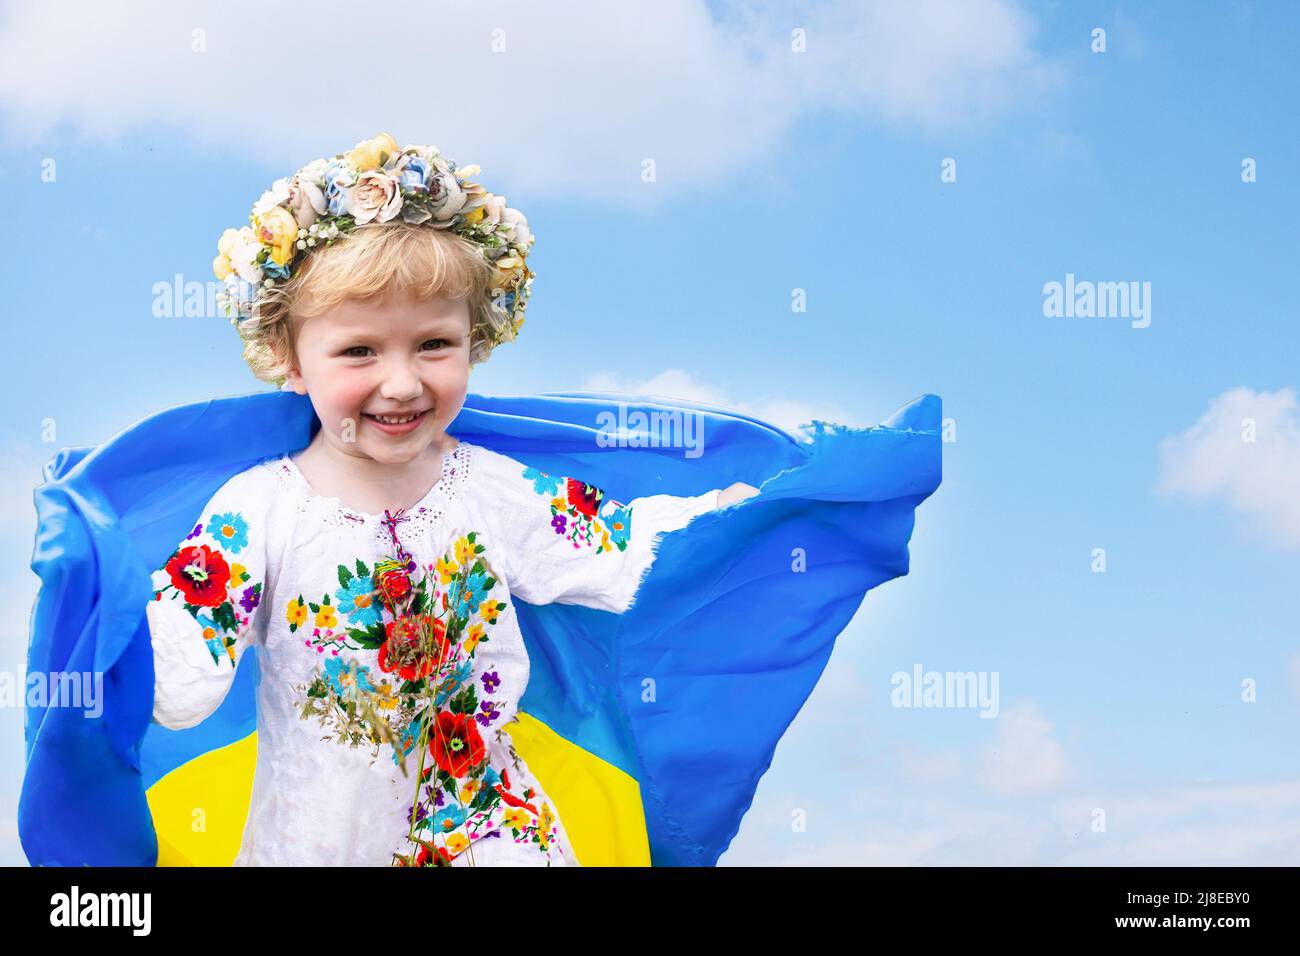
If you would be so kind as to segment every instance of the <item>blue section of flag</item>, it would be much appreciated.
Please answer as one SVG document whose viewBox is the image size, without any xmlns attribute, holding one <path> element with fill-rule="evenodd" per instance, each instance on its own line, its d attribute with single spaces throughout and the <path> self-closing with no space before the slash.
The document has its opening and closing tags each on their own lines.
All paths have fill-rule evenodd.
<svg viewBox="0 0 1300 956">
<path fill-rule="evenodd" d="M 548 473 L 582 478 L 623 502 L 649 494 L 694 495 L 741 480 L 759 487 L 761 494 L 665 535 L 633 607 L 623 616 L 571 605 L 517 606 L 532 665 L 531 685 L 519 705 L 566 738 L 639 780 L 654 864 L 712 865 L 731 842 L 781 736 L 813 688 L 839 635 L 870 588 L 906 572 L 915 509 L 941 482 L 940 400 L 925 395 L 876 428 L 862 430 L 814 422 L 795 435 L 724 409 L 632 395 L 585 392 L 513 397 L 469 396 L 449 431 L 457 438 L 501 452 Z M 158 850 L 144 789 L 192 757 L 243 738 L 255 728 L 256 661 L 251 648 L 223 705 L 198 727 L 174 732 L 152 723 L 153 660 L 143 609 L 152 596 L 150 572 L 164 563 L 212 495 L 228 478 L 260 461 L 305 447 L 318 425 L 307 397 L 280 390 L 180 406 L 148 417 L 97 448 L 66 448 L 51 461 L 35 494 L 39 523 L 32 566 L 43 582 L 33 615 L 27 672 L 104 671 L 103 714 L 95 720 L 70 707 L 29 708 L 26 729 L 28 764 L 19 806 L 19 834 L 30 862 L 39 865 L 153 865 Z M 642 415 L 700 415 L 703 454 L 689 458 L 682 447 L 635 447 L 603 442 L 598 432 L 619 414 L 630 423 Z"/>
</svg>

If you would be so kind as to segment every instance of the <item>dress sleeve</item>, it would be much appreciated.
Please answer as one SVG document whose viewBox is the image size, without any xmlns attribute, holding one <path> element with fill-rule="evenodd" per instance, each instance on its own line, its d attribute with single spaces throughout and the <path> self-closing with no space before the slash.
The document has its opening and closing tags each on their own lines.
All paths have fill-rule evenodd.
<svg viewBox="0 0 1300 956">
<path fill-rule="evenodd" d="M 262 601 L 267 559 L 265 519 L 269 494 L 254 487 L 244 473 L 229 480 L 210 500 L 190 532 L 152 577 L 155 594 L 146 611 L 154 657 L 155 681 L 153 720 L 174 731 L 195 726 L 219 708 L 233 682 L 239 660 L 250 644 L 265 642 L 266 615 Z"/>
<path fill-rule="evenodd" d="M 653 561 L 661 534 L 684 528 L 695 516 L 717 509 L 719 488 L 686 498 L 664 494 L 639 497 L 624 504 L 578 477 L 551 475 L 502 455 L 495 456 L 495 480 L 488 483 L 494 499 L 487 502 L 506 552 L 503 557 L 511 593 L 532 604 L 576 604 L 622 613 L 630 608 Z"/>
</svg>

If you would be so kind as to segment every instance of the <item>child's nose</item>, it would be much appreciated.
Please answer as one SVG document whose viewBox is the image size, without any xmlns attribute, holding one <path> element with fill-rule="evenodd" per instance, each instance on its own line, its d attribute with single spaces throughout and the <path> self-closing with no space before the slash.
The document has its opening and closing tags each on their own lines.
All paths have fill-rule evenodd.
<svg viewBox="0 0 1300 956">
<path fill-rule="evenodd" d="M 422 394 L 422 382 L 413 365 L 403 361 L 390 361 L 384 370 L 380 392 L 385 399 L 396 402 L 410 401 Z"/>
</svg>

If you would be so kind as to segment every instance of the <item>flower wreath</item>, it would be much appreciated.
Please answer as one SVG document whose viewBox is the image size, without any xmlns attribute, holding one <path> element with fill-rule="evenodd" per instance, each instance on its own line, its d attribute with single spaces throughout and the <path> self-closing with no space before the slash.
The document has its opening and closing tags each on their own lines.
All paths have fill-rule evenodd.
<svg viewBox="0 0 1300 956">
<path fill-rule="evenodd" d="M 522 213 L 505 205 L 505 199 L 468 180 L 480 171 L 477 165 L 459 167 L 433 146 L 409 145 L 399 150 L 391 135 L 383 133 L 331 158 L 313 160 L 289 178 L 277 179 L 252 207 L 249 226 L 223 231 L 212 270 L 225 287 L 218 294 L 218 301 L 235 327 L 250 330 L 256 326 L 258 292 L 288 279 L 316 245 L 330 245 L 339 237 L 366 223 L 383 223 L 400 217 L 404 222 L 448 229 L 476 243 L 493 269 L 491 305 L 509 319 L 509 330 L 501 335 L 512 340 L 521 327 L 533 276 L 525 261 L 534 240 Z"/>
</svg>

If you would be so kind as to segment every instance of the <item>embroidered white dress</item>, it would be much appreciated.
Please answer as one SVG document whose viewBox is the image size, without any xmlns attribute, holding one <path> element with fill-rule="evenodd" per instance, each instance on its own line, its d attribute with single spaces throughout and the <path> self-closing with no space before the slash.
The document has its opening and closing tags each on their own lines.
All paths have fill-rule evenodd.
<svg viewBox="0 0 1300 956">
<path fill-rule="evenodd" d="M 452 865 L 579 865 L 556 807 L 513 748 L 508 730 L 529 680 L 529 663 L 511 599 L 584 605 L 621 613 L 631 606 L 660 535 L 717 506 L 718 489 L 691 498 L 654 494 L 622 504 L 580 480 L 549 475 L 489 449 L 462 441 L 444 457 L 441 478 L 418 504 L 403 512 L 374 515 L 350 511 L 334 498 L 316 496 L 290 456 L 271 458 L 233 477 L 215 493 L 191 532 L 153 577 L 155 596 L 147 612 L 155 659 L 154 720 L 171 729 L 191 728 L 212 713 L 225 698 L 245 649 L 256 644 L 262 670 L 257 695 L 258 749 L 252 796 L 236 865 L 428 865 L 436 853 Z M 366 700 L 397 734 L 410 774 L 402 775 L 394 747 L 356 732 L 341 740 L 346 702 Z M 413 622 L 436 634 L 437 659 L 423 653 Z"/>
</svg>

